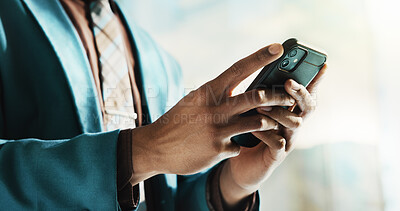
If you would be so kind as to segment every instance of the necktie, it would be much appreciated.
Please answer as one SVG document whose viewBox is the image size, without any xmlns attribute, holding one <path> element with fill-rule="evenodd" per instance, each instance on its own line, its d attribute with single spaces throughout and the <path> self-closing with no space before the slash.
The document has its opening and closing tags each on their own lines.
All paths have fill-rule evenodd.
<svg viewBox="0 0 400 211">
<path fill-rule="evenodd" d="M 117 17 L 112 10 L 108 0 L 97 0 L 90 3 L 90 12 L 92 20 L 94 37 L 99 56 L 100 71 L 100 75 L 105 112 L 104 121 L 105 129 L 108 131 L 116 129 L 123 129 L 136 127 L 135 126 L 136 113 L 134 111 L 133 100 L 131 86 L 128 70 L 128 64 L 125 52 L 125 48 L 121 31 Z"/>
<path fill-rule="evenodd" d="M 106 130 L 122 129 L 135 127 L 136 112 L 134 112 L 133 99 L 130 80 L 128 70 L 128 64 L 125 52 L 125 47 L 124 45 L 120 27 L 117 17 L 112 10 L 108 0 L 96 0 L 90 3 L 90 13 L 92 18 L 93 30 L 97 49 L 99 54 L 100 74 L 105 111 L 104 120 Z M 141 202 L 144 202 L 144 191 L 143 182 L 141 182 L 140 195 Z M 139 206 L 140 209 L 146 209 L 145 206 Z"/>
</svg>

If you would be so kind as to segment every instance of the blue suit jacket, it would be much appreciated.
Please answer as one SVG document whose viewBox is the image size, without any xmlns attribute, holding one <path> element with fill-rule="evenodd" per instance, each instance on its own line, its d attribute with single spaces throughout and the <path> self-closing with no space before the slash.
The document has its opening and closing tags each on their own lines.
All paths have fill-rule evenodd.
<svg viewBox="0 0 400 211">
<path fill-rule="evenodd" d="M 57 0 L 0 0 L 0 7 L 0 210 L 115 210 L 119 208 L 116 197 L 116 145 L 119 131 L 102 132 L 102 118 L 98 103 L 98 98 L 86 54 L 73 25 Z M 181 72 L 177 63 L 170 56 L 160 49 L 146 33 L 136 26 L 129 14 L 129 1 L 117 3 L 126 20 L 130 33 L 135 44 L 138 57 L 136 62 L 140 69 L 143 88 L 143 99 L 147 104 L 152 122 L 163 114 L 183 96 L 183 88 L 181 82 Z M 190 176 L 159 175 L 152 179 L 151 190 L 154 194 L 156 210 L 207 210 L 205 189 L 208 172 Z"/>
</svg>

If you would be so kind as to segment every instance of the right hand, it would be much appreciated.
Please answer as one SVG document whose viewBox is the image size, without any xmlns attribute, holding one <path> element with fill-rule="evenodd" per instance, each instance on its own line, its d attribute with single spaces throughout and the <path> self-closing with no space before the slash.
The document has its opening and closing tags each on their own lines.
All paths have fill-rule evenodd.
<svg viewBox="0 0 400 211">
<path fill-rule="evenodd" d="M 149 125 L 133 129 L 132 136 L 132 150 L 134 174 L 139 175 L 131 182 L 135 184 L 151 176 L 162 173 L 181 174 L 191 174 L 199 172 L 216 164 L 224 159 L 238 155 L 241 147 L 230 140 L 232 136 L 243 133 L 268 130 L 277 128 L 278 123 L 270 118 L 261 114 L 243 117 L 238 115 L 252 109 L 263 106 L 290 106 L 294 104 L 294 99 L 285 92 L 279 93 L 268 90 L 252 90 L 236 96 L 231 96 L 232 91 L 238 84 L 252 73 L 278 59 L 284 53 L 281 44 L 272 44 L 237 62 L 216 78 L 208 82 L 196 90 L 191 92 L 180 101 L 170 110 L 153 123 Z"/>
</svg>

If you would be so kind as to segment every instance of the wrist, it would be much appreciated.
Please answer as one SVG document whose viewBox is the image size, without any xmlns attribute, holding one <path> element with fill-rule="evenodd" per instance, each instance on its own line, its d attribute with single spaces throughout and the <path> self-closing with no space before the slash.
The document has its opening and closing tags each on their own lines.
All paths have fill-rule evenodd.
<svg viewBox="0 0 400 211">
<path fill-rule="evenodd" d="M 230 160 L 227 160 L 222 168 L 220 179 L 219 181 L 221 194 L 223 199 L 225 203 L 228 207 L 234 207 L 241 203 L 241 202 L 255 192 L 258 188 L 245 188 L 240 185 L 234 178 L 232 174 Z"/>
<path fill-rule="evenodd" d="M 148 136 L 145 127 L 143 127 L 132 129 L 132 137 L 131 142 L 132 154 L 132 158 L 133 174 L 130 180 L 131 184 L 135 185 L 142 181 L 143 181 L 155 175 L 160 174 L 159 169 L 157 166 L 159 158 L 158 158 L 157 154 L 154 149 L 151 145 L 152 142 L 151 137 Z"/>
</svg>

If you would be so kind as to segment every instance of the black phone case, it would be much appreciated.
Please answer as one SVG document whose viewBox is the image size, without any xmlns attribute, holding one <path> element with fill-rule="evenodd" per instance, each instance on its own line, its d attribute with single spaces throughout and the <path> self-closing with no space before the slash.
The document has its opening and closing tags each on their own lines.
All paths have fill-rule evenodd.
<svg viewBox="0 0 400 211">
<path fill-rule="evenodd" d="M 304 45 L 299 43 L 297 39 L 292 38 L 287 40 L 283 43 L 284 53 L 278 60 L 264 67 L 257 77 L 251 84 L 246 91 L 254 89 L 270 89 L 275 90 L 280 89 L 284 89 L 284 84 L 288 79 L 292 79 L 306 87 L 313 79 L 321 69 L 325 63 L 327 58 L 327 55 Z M 306 51 L 305 55 L 290 72 L 280 69 L 280 64 L 288 53 L 295 48 L 299 48 Z M 250 133 L 246 133 L 231 137 L 232 141 L 244 147 L 254 147 L 260 143 L 260 140 Z M 258 112 L 254 109 L 240 115 L 244 116 L 253 115 Z"/>
</svg>

